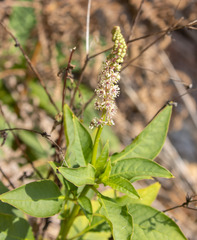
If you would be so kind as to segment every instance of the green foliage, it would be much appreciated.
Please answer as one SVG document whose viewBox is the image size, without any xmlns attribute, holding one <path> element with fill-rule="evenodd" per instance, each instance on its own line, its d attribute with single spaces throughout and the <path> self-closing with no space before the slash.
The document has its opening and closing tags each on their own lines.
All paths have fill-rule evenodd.
<svg viewBox="0 0 197 240">
<path fill-rule="evenodd" d="M 82 186 L 88 184 L 94 184 L 95 182 L 95 170 L 93 166 L 89 164 L 88 165 L 87 167 L 71 168 L 63 167 L 59 167 L 58 170 L 66 179 L 72 183 L 77 186 Z"/>
<path fill-rule="evenodd" d="M 0 200 L 6 205 L 7 210 L 3 212 L 0 204 L 0 215 L 7 214 L 5 224 L 7 229 L 9 224 L 13 225 L 17 221 L 24 221 L 14 214 L 15 208 L 7 208 L 8 206 L 12 205 L 17 208 L 30 215 L 38 217 L 48 217 L 56 214 L 61 211 L 61 228 L 58 239 L 65 239 L 67 238 L 84 240 L 93 239 L 108 239 L 112 233 L 114 240 L 144 240 L 186 239 L 176 224 L 168 217 L 163 213 L 149 206 L 155 199 L 160 188 L 160 183 L 155 183 L 145 188 L 137 190 L 133 187 L 132 182 L 148 178 L 157 177 L 172 178 L 173 176 L 168 170 L 153 161 L 160 151 L 165 141 L 172 109 L 171 105 L 165 106 L 132 143 L 121 152 L 109 156 L 109 143 L 107 142 L 101 149 L 100 153 L 93 151 L 96 142 L 100 141 L 99 134 L 94 135 L 94 145 L 91 135 L 67 105 L 65 105 L 63 114 L 65 135 L 67 143 L 66 162 L 69 166 L 54 162 L 49 162 L 61 184 L 60 190 L 54 182 L 50 180 L 44 180 L 30 183 L 11 191 L 7 191 L 4 186 L 0 186 L 1 193 Z M 110 194 L 108 198 L 98 191 L 100 183 L 111 187 L 116 193 Z M 35 140 L 25 137 L 30 143 L 32 140 L 32 147 L 39 149 Z M 26 222 L 26 233 L 30 234 L 31 240 L 31 232 Z M 91 200 L 96 193 L 98 201 Z M 4 231 L 4 236 L 8 232 Z M 96 160 L 93 165 L 93 159 Z"/>
<path fill-rule="evenodd" d="M 14 240 L 18 239 L 25 240 L 34 240 L 34 236 L 33 235 L 32 230 L 29 224 L 25 219 L 17 217 L 15 217 L 12 215 L 0 213 L 0 239 L 3 240 Z"/>
<path fill-rule="evenodd" d="M 134 229 L 133 240 L 148 240 L 169 239 L 186 240 L 185 236 L 182 233 L 176 223 L 163 213 L 149 206 L 144 205 L 140 204 L 129 204 L 128 207 L 128 212 L 132 215 L 134 223 Z"/>
<path fill-rule="evenodd" d="M 104 172 L 105 167 L 107 162 L 107 160 L 109 156 L 109 143 L 107 140 L 107 142 L 103 148 L 100 155 L 97 160 L 95 166 L 96 172 L 96 174 L 97 178 L 102 172 Z"/>
<path fill-rule="evenodd" d="M 84 213 L 90 222 L 91 222 L 93 215 L 92 216 L 93 212 L 91 202 L 89 198 L 85 196 L 82 196 L 78 198 L 78 202 L 82 209 Z"/>
<path fill-rule="evenodd" d="M 132 180 L 132 178 L 142 176 L 161 177 L 170 178 L 173 176 L 172 175 L 169 171 L 162 167 L 158 164 L 150 160 L 141 158 L 133 158 L 129 159 L 124 159 L 120 161 L 116 162 L 116 164 L 113 164 L 112 167 L 110 176 L 121 176 L 129 180 Z"/>
<path fill-rule="evenodd" d="M 89 133 L 86 129 L 80 122 L 77 117 L 73 114 L 67 104 L 64 107 L 64 118 L 65 134 L 67 142 L 68 149 L 67 150 L 66 160 L 69 164 L 69 165 L 73 166 L 77 164 L 80 166 L 86 166 L 88 162 L 90 162 L 91 157 L 92 141 L 91 137 Z"/>
<path fill-rule="evenodd" d="M 49 180 L 43 180 L 41 181 L 33 182 L 22 186 L 18 188 L 0 195 L 0 200 L 3 202 L 9 203 L 19 209 L 32 216 L 39 217 L 47 217 L 52 216 L 60 212 L 64 198 L 61 194 L 57 186 L 53 181 Z"/>
<path fill-rule="evenodd" d="M 164 143 L 167 133 L 170 119 L 172 110 L 172 106 L 171 105 L 167 105 L 161 112 L 156 115 L 156 116 L 139 135 L 135 138 L 133 142 L 125 148 L 122 152 L 112 155 L 111 159 L 112 163 L 119 161 L 122 159 L 133 158 L 144 158 L 152 160 L 159 154 Z"/>
<path fill-rule="evenodd" d="M 123 193 L 124 193 L 130 197 L 135 198 L 139 198 L 139 196 L 137 192 L 130 182 L 126 179 L 120 176 L 111 176 L 113 177 L 109 177 L 104 183 L 107 187 L 107 185 L 111 187 L 115 190 L 117 190 Z"/>
<path fill-rule="evenodd" d="M 133 232 L 133 220 L 131 215 L 129 214 L 126 206 L 120 206 L 118 205 L 110 199 L 106 197 L 103 196 L 99 198 L 99 199 L 101 206 L 100 213 L 104 216 L 105 216 L 110 225 L 114 239 L 121 239 L 130 240 Z"/>
<path fill-rule="evenodd" d="M 127 204 L 134 203 L 144 204 L 147 205 L 151 205 L 156 198 L 158 194 L 160 188 L 160 184 L 157 182 L 145 188 L 137 190 L 138 194 L 140 197 L 139 199 L 135 199 L 130 197 L 126 195 L 122 196 L 123 197 L 118 197 L 117 196 L 116 201 L 119 205 L 123 206 Z"/>
</svg>

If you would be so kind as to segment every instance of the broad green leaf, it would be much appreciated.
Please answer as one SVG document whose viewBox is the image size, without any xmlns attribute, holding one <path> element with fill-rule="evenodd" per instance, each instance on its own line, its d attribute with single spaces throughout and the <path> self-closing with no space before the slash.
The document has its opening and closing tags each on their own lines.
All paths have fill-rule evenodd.
<svg viewBox="0 0 197 240">
<path fill-rule="evenodd" d="M 109 177 L 111 172 L 111 161 L 109 160 L 106 165 L 104 173 L 103 173 L 99 176 L 99 180 L 100 178 L 102 182 L 106 181 Z"/>
<path fill-rule="evenodd" d="M 94 184 L 95 178 L 95 170 L 93 166 L 89 164 L 87 165 L 89 166 L 85 167 L 74 168 L 60 167 L 58 168 L 59 172 L 69 181 L 75 185 L 78 186 L 80 186 L 88 184 Z"/>
<path fill-rule="evenodd" d="M 64 198 L 61 194 L 57 186 L 53 181 L 49 180 L 40 180 L 42 181 L 33 182 L 22 186 L 13 190 L 0 195 L 0 200 L 3 202 L 9 203 L 19 209 L 32 216 L 45 218 L 46 217 L 52 216 L 60 212 L 64 199 Z"/>
<path fill-rule="evenodd" d="M 151 205 L 156 198 L 160 188 L 160 184 L 157 182 L 147 187 L 142 189 L 138 189 L 137 191 L 140 197 L 140 199 L 133 199 L 127 196 L 123 196 L 118 198 L 116 198 L 116 202 L 120 205 L 122 206 L 133 203 L 137 203 L 147 205 Z"/>
<path fill-rule="evenodd" d="M 65 105 L 64 108 L 64 129 L 68 147 L 66 156 L 66 160 L 69 162 L 71 166 L 78 164 L 81 166 L 86 166 L 89 161 L 90 163 L 92 151 L 92 141 L 91 137 L 89 133 L 86 129 L 72 112 L 68 106 L 69 105 Z"/>
<path fill-rule="evenodd" d="M 130 182 L 126 179 L 120 176 L 115 176 L 113 177 L 114 176 L 110 177 L 104 182 L 103 182 L 104 184 L 109 186 L 113 188 L 115 190 L 117 190 L 121 192 L 126 194 L 127 195 L 132 198 L 139 198 L 139 196 L 137 192 Z"/>
<path fill-rule="evenodd" d="M 109 222 L 112 232 L 114 240 L 130 240 L 133 232 L 133 223 L 132 216 L 128 213 L 126 205 L 122 207 L 118 205 L 115 202 L 110 199 L 106 197 L 103 196 L 99 198 L 99 200 L 101 204 L 100 214 L 104 215 L 108 222 Z"/>
<path fill-rule="evenodd" d="M 186 240 L 186 238 L 181 231 L 175 222 L 163 213 L 149 206 L 144 205 L 140 204 L 131 204 L 129 205 L 128 206 L 128 210 L 131 215 L 132 215 L 134 223 L 134 232 L 132 240 L 172 240 L 170 239 L 177 240 Z"/>
<path fill-rule="evenodd" d="M 107 142 L 103 148 L 101 153 L 99 157 L 97 158 L 95 166 L 96 172 L 96 176 L 98 176 L 103 173 L 103 172 L 105 168 L 105 166 L 107 162 L 107 160 L 109 156 L 109 143 L 107 140 Z"/>
<path fill-rule="evenodd" d="M 3 240 L 18 240 L 16 239 L 25 240 L 34 240 L 34 238 L 31 227 L 27 221 L 25 219 L 13 216 L 14 215 L 5 214 L 1 214 L 0 212 L 0 239 Z"/>
<path fill-rule="evenodd" d="M 146 176 L 159 177 L 170 178 L 174 176 L 168 171 L 168 170 L 156 163 L 150 160 L 141 158 L 133 158 L 129 159 L 126 159 L 119 161 L 114 165 L 112 167 L 110 176 L 121 176 L 129 180 L 136 176 Z"/>
<path fill-rule="evenodd" d="M 147 126 L 133 141 L 133 142 L 129 145 L 122 151 L 111 156 L 111 159 L 112 163 L 118 162 L 122 159 L 131 158 L 144 158 L 153 160 L 159 153 L 161 150 L 163 145 L 166 138 L 170 120 L 172 110 L 172 106 L 171 105 L 167 105 L 163 110 L 161 110 Z"/>
<path fill-rule="evenodd" d="M 19 217 L 22 217 L 23 219 L 24 215 L 23 212 L 10 205 L 6 203 L 4 203 L 0 201 L 0 213 L 2 213 L 11 215 Z M 0 180 L 0 194 L 2 194 L 9 191 Z"/>
<path fill-rule="evenodd" d="M 90 222 L 91 222 L 93 214 L 91 202 L 86 196 L 82 196 L 78 198 L 78 202 L 82 209 L 84 213 Z"/>
</svg>

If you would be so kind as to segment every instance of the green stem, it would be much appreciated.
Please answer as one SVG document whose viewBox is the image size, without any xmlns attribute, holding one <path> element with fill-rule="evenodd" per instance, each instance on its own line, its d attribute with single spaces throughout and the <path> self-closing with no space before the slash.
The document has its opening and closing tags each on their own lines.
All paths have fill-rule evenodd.
<svg viewBox="0 0 197 240">
<path fill-rule="evenodd" d="M 59 234 L 57 238 L 57 240 L 66 240 L 67 238 L 68 233 L 73 223 L 79 212 L 80 208 L 80 206 L 76 204 L 73 208 L 71 212 L 70 216 L 69 216 L 64 220 L 61 221 L 61 226 Z M 85 196 L 88 191 L 90 188 L 90 186 L 86 185 L 80 195 L 80 197 L 83 196 Z"/>
<path fill-rule="evenodd" d="M 98 148 L 98 146 L 101 134 L 103 127 L 99 126 L 97 130 L 97 134 L 96 135 L 93 149 L 92 162 L 91 162 L 94 167 L 96 164 L 96 160 Z"/>
</svg>

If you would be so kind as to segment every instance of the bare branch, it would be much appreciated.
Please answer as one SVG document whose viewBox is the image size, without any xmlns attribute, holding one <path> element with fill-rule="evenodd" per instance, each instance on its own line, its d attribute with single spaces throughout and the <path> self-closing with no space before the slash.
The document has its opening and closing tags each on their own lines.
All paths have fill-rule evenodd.
<svg viewBox="0 0 197 240">
<path fill-rule="evenodd" d="M 131 31 L 131 33 L 129 39 L 130 41 L 132 38 L 135 30 L 136 24 L 137 26 L 138 21 L 142 8 L 144 1 L 145 0 L 141 0 L 141 2 L 138 10 L 137 13 L 136 17 L 135 17 Z"/>
<path fill-rule="evenodd" d="M 163 210 L 163 212 L 167 212 L 173 210 L 177 208 L 181 208 L 181 207 L 196 211 L 197 211 L 197 208 L 195 208 L 188 205 L 191 203 L 197 202 L 197 199 L 193 200 L 193 198 L 196 196 L 186 196 L 186 200 L 185 202 L 181 204 L 165 210 Z"/>
<path fill-rule="evenodd" d="M 45 138 L 57 148 L 61 156 L 63 161 L 65 161 L 64 156 L 62 149 L 56 142 L 52 140 L 50 135 L 45 132 L 40 132 L 35 130 L 23 128 L 6 128 L 8 129 L 4 129 L 0 130 L 1 135 L 3 132 L 14 131 L 26 131 L 41 135 L 41 136 Z"/>
<path fill-rule="evenodd" d="M 65 72 L 63 75 L 64 81 L 62 96 L 62 111 L 63 113 L 63 109 L 65 100 L 65 96 L 66 84 L 69 72 L 69 71 L 73 69 L 73 66 L 71 64 L 72 57 L 74 52 L 76 49 L 76 47 L 75 47 L 71 49 L 71 51 L 68 62 Z"/>
<path fill-rule="evenodd" d="M 0 171 L 5 179 L 7 180 L 12 188 L 15 189 L 15 186 L 14 185 L 9 178 L 2 169 L 0 166 Z"/>
</svg>

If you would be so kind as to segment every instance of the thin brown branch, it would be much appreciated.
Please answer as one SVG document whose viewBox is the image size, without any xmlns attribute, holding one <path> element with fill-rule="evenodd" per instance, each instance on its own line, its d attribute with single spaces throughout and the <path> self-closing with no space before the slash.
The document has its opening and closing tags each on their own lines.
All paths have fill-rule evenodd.
<svg viewBox="0 0 197 240">
<path fill-rule="evenodd" d="M 45 84 L 42 78 L 37 70 L 33 65 L 31 61 L 27 55 L 19 42 L 12 32 L 8 30 L 6 26 L 1 22 L 0 23 L 1 25 L 4 29 L 11 37 L 15 42 L 15 47 L 18 47 L 20 50 L 22 54 L 25 58 L 28 64 L 32 71 L 38 79 L 41 85 L 44 89 L 52 105 L 53 105 L 57 112 L 59 112 L 59 110 L 52 98 L 48 90 L 47 89 Z"/>
<path fill-rule="evenodd" d="M 167 33 L 161 35 L 152 42 L 149 44 L 143 49 L 142 50 L 139 54 L 128 62 L 127 63 L 124 67 L 123 66 L 121 71 L 125 71 L 123 70 L 125 69 L 133 62 L 140 57 L 143 53 L 157 42 L 163 38 L 166 34 Z"/>
<path fill-rule="evenodd" d="M 5 179 L 7 180 L 12 188 L 15 189 L 15 186 L 14 185 L 9 178 L 2 169 L 0 166 L 0 171 Z"/>
<path fill-rule="evenodd" d="M 71 98 L 70 105 L 71 109 L 74 103 L 75 96 L 77 92 L 82 81 L 84 72 L 87 65 L 89 61 L 90 60 L 88 56 L 89 56 L 89 32 L 90 18 L 90 14 L 91 0 L 88 0 L 87 14 L 86 21 L 86 56 L 85 61 L 83 66 L 79 77 L 79 81 L 78 81 L 74 91 L 73 94 L 73 95 Z"/>
<path fill-rule="evenodd" d="M 73 69 L 73 66 L 71 64 L 72 57 L 74 52 L 76 49 L 76 47 L 75 47 L 71 49 L 71 51 L 68 62 L 65 72 L 65 74 L 63 74 L 64 82 L 63 86 L 62 99 L 62 111 L 63 113 L 63 109 L 65 100 L 66 84 L 69 72 L 69 71 Z"/>
<path fill-rule="evenodd" d="M 130 41 L 133 37 L 133 35 L 138 22 L 141 12 L 143 4 L 145 0 L 141 0 L 141 2 L 138 10 L 137 13 L 136 17 L 135 17 L 131 31 L 131 33 L 129 39 Z"/>
<path fill-rule="evenodd" d="M 195 208 L 188 205 L 191 203 L 197 202 L 197 199 L 193 200 L 192 198 L 194 197 L 186 196 L 186 201 L 185 202 L 181 204 L 170 208 L 165 210 L 163 210 L 163 212 L 167 212 L 178 208 L 182 208 L 181 207 L 196 211 L 197 211 L 197 208 Z"/>
<path fill-rule="evenodd" d="M 82 69 L 80 74 L 79 79 L 73 93 L 73 97 L 72 95 L 70 103 L 70 107 L 71 109 L 74 103 L 75 96 L 77 92 L 82 81 L 85 69 L 89 61 L 89 59 L 87 55 Z"/>
<path fill-rule="evenodd" d="M 84 111 L 87 107 L 92 101 L 95 97 L 96 96 L 95 92 L 92 97 L 83 105 L 80 111 L 77 115 L 77 116 L 81 116 L 79 115 L 83 114 Z"/>
<path fill-rule="evenodd" d="M 169 34 L 177 30 L 184 29 L 184 28 L 193 29 L 197 30 L 195 26 L 197 24 L 197 20 L 195 20 L 193 21 L 188 23 L 184 25 L 178 25 L 177 27 L 177 25 L 172 28 L 173 27 L 166 29 L 164 29 L 153 33 L 147 34 L 143 36 L 132 39 L 127 41 L 126 43 L 128 44 L 141 40 L 154 36 L 158 35 L 159 34 L 165 33 Z M 92 59 L 92 58 L 96 57 L 101 54 L 106 52 L 112 49 L 114 47 L 109 47 L 111 48 L 108 48 L 102 51 L 88 57 L 88 60 Z"/>
<path fill-rule="evenodd" d="M 22 128 L 8 128 L 6 129 L 2 129 L 1 128 L 0 133 L 11 131 L 11 132 L 14 131 L 26 131 L 41 135 L 41 136 L 45 138 L 53 145 L 57 148 L 64 162 L 64 155 L 62 149 L 56 142 L 52 140 L 50 135 L 45 132 L 42 132 L 30 129 Z"/>
<path fill-rule="evenodd" d="M 72 66 L 71 62 L 73 55 L 74 51 L 75 53 L 76 47 L 75 47 L 71 49 L 71 51 L 68 62 L 66 69 L 63 72 L 63 78 L 64 80 L 62 94 L 62 112 L 63 114 L 63 109 L 65 101 L 66 90 L 66 86 L 67 80 L 69 77 L 70 72 L 73 68 L 73 64 Z M 64 130 L 63 123 L 63 119 L 60 124 L 61 124 L 59 132 L 59 135 L 57 140 L 57 144 L 60 148 L 61 144 Z M 59 72 L 58 75 L 60 74 Z M 64 162 L 64 157 L 63 160 Z"/>
</svg>

